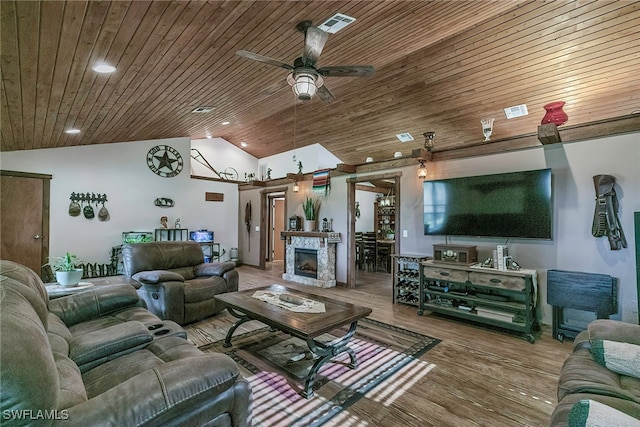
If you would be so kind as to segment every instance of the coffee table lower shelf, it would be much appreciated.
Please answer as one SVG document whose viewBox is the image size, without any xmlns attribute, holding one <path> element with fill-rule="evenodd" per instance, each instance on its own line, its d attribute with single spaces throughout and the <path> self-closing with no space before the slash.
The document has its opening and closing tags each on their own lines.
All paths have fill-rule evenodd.
<svg viewBox="0 0 640 427">
<path fill-rule="evenodd" d="M 345 353 L 349 354 L 350 362 L 347 366 L 353 369 L 357 368 L 357 361 L 355 353 L 347 344 L 356 332 L 358 320 L 369 315 L 372 309 L 287 288 L 279 285 L 274 285 L 267 287 L 219 295 L 215 297 L 232 315 L 238 319 L 227 332 L 223 346 L 227 348 L 231 346 L 232 336 L 239 326 L 248 321 L 256 320 L 267 325 L 273 330 L 278 330 L 305 341 L 310 351 L 318 356 L 305 378 L 304 386 L 300 394 L 307 399 L 312 397 L 316 377 L 321 367 L 335 358 Z M 252 298 L 253 293 L 258 290 L 263 290 L 278 293 L 290 293 L 314 300 L 324 302 L 326 309 L 326 313 L 295 313 L 279 307 Z M 322 334 L 343 327 L 349 325 L 347 332 L 342 336 L 329 342 L 322 342 L 316 339 Z"/>
<path fill-rule="evenodd" d="M 316 376 L 322 366 L 336 357 L 344 353 L 348 353 L 350 358 L 350 362 L 347 366 L 352 369 L 357 368 L 357 360 L 355 352 L 346 345 L 355 333 L 357 326 L 357 321 L 353 321 L 345 335 L 335 340 L 328 343 L 317 341 L 311 337 L 305 337 L 290 330 L 282 330 L 286 333 L 306 341 L 307 345 L 312 353 L 319 356 L 314 363 L 306 376 L 304 387 L 300 394 L 307 399 L 313 397 L 313 388 Z M 248 321 L 257 320 L 246 314 L 238 312 L 231 308 L 227 307 L 227 309 L 232 315 L 238 319 L 228 331 L 224 342 L 223 347 L 227 348 L 232 346 L 231 340 L 234 332 L 239 326 Z M 276 326 L 268 324 L 274 331 L 278 329 Z"/>
</svg>

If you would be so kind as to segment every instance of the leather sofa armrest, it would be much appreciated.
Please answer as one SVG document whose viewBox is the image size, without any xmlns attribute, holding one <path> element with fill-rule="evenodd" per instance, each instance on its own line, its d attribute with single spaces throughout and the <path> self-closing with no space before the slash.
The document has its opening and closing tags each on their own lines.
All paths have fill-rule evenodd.
<svg viewBox="0 0 640 427">
<path fill-rule="evenodd" d="M 236 263 L 229 261 L 224 262 L 220 262 L 204 263 L 195 266 L 194 272 L 197 277 L 210 276 L 221 276 L 228 271 L 232 270 L 236 268 Z"/>
<path fill-rule="evenodd" d="M 605 319 L 599 319 L 591 322 L 588 326 L 589 339 L 592 340 L 597 339 L 628 343 L 636 345 L 640 345 L 640 325 L 637 325 L 615 320 Z"/>
<path fill-rule="evenodd" d="M 102 316 L 108 313 L 129 307 L 139 306 L 139 298 L 134 287 L 128 284 L 115 284 L 109 285 L 96 286 L 89 290 L 65 297 L 52 300 L 48 302 L 49 311 L 56 315 L 64 322 L 67 327 Z"/>
<path fill-rule="evenodd" d="M 149 271 L 142 271 L 137 273 L 132 276 L 133 279 L 144 284 L 156 284 L 164 282 L 176 281 L 183 282 L 185 280 L 183 276 L 177 273 L 169 271 L 163 270 L 151 270 Z"/>
<path fill-rule="evenodd" d="M 138 321 L 128 321 L 88 333 L 73 337 L 69 343 L 69 356 L 78 366 L 82 372 L 83 372 L 107 361 L 140 348 L 153 340 L 153 337 L 145 325 Z"/>
<path fill-rule="evenodd" d="M 250 389 L 240 375 L 236 364 L 227 356 L 219 354 L 203 354 L 202 356 L 192 357 L 172 361 L 148 370 L 88 400 L 68 409 L 68 418 L 64 422 L 66 426 L 109 425 L 201 425 L 207 420 L 215 419 L 218 415 L 227 412 L 235 419 L 231 420 L 233 426 L 243 427 L 248 426 L 249 410 L 251 399 Z"/>
</svg>

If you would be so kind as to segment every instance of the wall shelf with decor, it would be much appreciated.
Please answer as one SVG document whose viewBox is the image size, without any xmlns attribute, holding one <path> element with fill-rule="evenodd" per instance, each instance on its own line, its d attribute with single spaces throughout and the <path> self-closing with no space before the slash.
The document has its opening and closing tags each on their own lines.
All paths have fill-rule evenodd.
<svg viewBox="0 0 640 427">
<path fill-rule="evenodd" d="M 413 254 L 395 254 L 391 256 L 393 260 L 392 265 L 393 304 L 398 303 L 419 306 L 420 282 L 420 263 L 430 259 L 430 256 Z"/>
<path fill-rule="evenodd" d="M 421 263 L 420 274 L 419 315 L 429 311 L 519 332 L 531 343 L 535 342 L 534 331 L 540 330 L 535 315 L 535 308 L 537 296 L 537 272 L 533 270 L 504 270 L 452 263 L 437 262 L 430 260 Z"/>
<path fill-rule="evenodd" d="M 189 231 L 185 228 L 160 228 L 155 230 L 155 241 L 183 241 L 188 240 L 189 236 Z"/>
<path fill-rule="evenodd" d="M 393 195 L 392 197 L 384 197 L 374 203 L 374 223 L 376 235 L 376 240 L 393 240 L 395 237 L 388 237 L 390 231 L 393 235 L 395 231 L 395 212 L 396 212 Z"/>
</svg>

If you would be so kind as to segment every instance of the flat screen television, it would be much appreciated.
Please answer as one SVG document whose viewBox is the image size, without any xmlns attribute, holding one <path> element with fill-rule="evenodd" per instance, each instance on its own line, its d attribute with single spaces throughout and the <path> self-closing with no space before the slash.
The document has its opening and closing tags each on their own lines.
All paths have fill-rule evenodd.
<svg viewBox="0 0 640 427">
<path fill-rule="evenodd" d="M 536 170 L 467 177 L 427 181 L 423 183 L 424 201 L 424 235 L 490 237 L 540 239 L 552 239 L 552 229 L 553 219 L 551 169 Z"/>
</svg>

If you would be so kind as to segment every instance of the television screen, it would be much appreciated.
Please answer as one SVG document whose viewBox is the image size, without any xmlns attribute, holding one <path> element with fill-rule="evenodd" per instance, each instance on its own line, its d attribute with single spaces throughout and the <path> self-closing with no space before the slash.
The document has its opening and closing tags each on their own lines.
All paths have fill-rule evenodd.
<svg viewBox="0 0 640 427">
<path fill-rule="evenodd" d="M 551 185 L 551 169 L 537 170 L 427 181 L 424 182 L 424 235 L 430 235 L 552 239 L 552 227 L 553 219 Z"/>
</svg>

